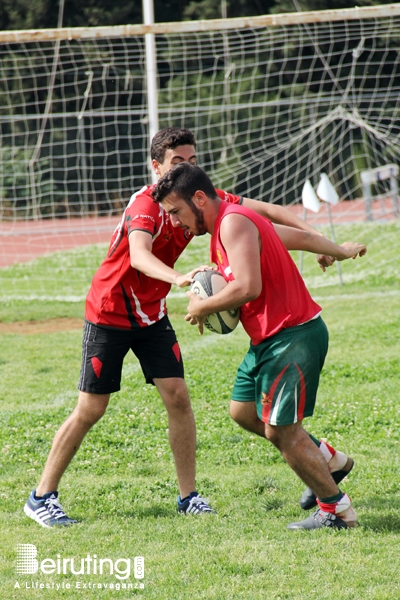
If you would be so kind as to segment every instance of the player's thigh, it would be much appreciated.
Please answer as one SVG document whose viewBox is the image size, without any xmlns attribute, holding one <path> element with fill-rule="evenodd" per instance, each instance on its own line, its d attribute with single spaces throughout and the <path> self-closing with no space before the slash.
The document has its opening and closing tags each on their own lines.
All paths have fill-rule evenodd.
<svg viewBox="0 0 400 600">
<path fill-rule="evenodd" d="M 131 331 L 116 330 L 104 328 L 85 322 L 82 344 L 82 362 L 80 379 L 78 387 L 80 391 L 90 394 L 102 395 L 112 393 L 118 391 L 120 386 L 123 360 L 130 348 L 132 335 Z"/>
<path fill-rule="evenodd" d="M 256 398 L 256 382 L 257 366 L 253 349 L 251 346 L 238 368 L 231 396 L 231 400 L 235 403 L 232 407 L 240 404 L 254 403 Z"/>
<path fill-rule="evenodd" d="M 328 346 L 328 336 L 326 327 L 323 320 L 319 318 L 306 324 L 283 330 L 269 340 L 256 347 L 258 370 L 256 376 L 256 400 L 258 413 L 261 420 L 272 425 L 284 426 L 296 423 L 313 414 L 321 370 L 324 362 Z"/>
<path fill-rule="evenodd" d="M 177 378 L 183 380 L 184 376 L 184 367 L 179 345 L 174 331 L 167 317 L 164 317 L 161 321 L 146 328 L 141 333 L 141 337 L 132 344 L 131 348 L 139 361 L 147 383 L 154 384 L 156 379 L 173 379 Z"/>
<path fill-rule="evenodd" d="M 242 402 L 231 400 L 229 409 L 231 418 L 237 422 L 241 423 L 244 422 L 253 422 L 259 420 L 255 401 L 250 401 Z"/>
</svg>

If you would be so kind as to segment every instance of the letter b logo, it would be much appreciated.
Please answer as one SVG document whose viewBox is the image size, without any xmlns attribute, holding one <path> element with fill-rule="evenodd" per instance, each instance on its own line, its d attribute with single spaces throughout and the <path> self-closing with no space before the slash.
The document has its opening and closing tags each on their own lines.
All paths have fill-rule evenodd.
<svg viewBox="0 0 400 600">
<path fill-rule="evenodd" d="M 33 574 L 37 572 L 39 568 L 39 564 L 36 559 L 37 553 L 37 549 L 35 545 L 29 544 L 17 544 L 17 564 L 16 569 L 17 573 L 22 574 Z"/>
</svg>

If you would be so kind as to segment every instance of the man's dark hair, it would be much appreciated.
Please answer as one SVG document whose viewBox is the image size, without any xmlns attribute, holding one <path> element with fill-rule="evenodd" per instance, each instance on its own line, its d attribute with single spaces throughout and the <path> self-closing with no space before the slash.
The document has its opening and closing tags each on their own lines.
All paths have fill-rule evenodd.
<svg viewBox="0 0 400 600">
<path fill-rule="evenodd" d="M 175 148 L 182 145 L 190 145 L 196 148 L 195 136 L 190 130 L 176 127 L 171 127 L 160 130 L 156 133 L 152 139 L 150 151 L 151 159 L 156 159 L 159 163 L 163 163 L 166 151 L 166 150 Z"/>
<path fill-rule="evenodd" d="M 154 200 L 159 203 L 163 201 L 166 196 L 173 192 L 180 198 L 192 206 L 192 199 L 196 191 L 201 190 L 211 199 L 216 199 L 217 195 L 214 187 L 210 179 L 207 175 L 199 166 L 186 162 L 181 162 L 170 169 L 164 176 L 160 178 L 157 184 L 151 193 Z"/>
</svg>

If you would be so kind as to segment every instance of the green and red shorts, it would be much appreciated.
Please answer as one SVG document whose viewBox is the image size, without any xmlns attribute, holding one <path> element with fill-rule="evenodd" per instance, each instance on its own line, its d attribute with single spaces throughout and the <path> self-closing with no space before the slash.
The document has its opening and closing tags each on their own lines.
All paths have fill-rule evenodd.
<svg viewBox="0 0 400 600">
<path fill-rule="evenodd" d="M 238 369 L 231 399 L 238 402 L 256 402 L 258 416 L 262 421 L 271 425 L 281 426 L 295 423 L 313 414 L 320 375 L 328 349 L 328 332 L 325 324 L 320 316 L 315 319 L 295 327 L 284 329 L 257 345 L 251 344 L 248 352 Z"/>
</svg>

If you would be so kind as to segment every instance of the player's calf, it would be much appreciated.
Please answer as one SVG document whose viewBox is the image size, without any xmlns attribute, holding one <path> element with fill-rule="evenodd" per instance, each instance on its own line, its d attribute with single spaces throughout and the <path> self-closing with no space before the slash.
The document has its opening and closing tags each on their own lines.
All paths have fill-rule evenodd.
<svg viewBox="0 0 400 600">
<path fill-rule="evenodd" d="M 335 450 L 332 446 L 321 440 L 317 440 L 309 434 L 310 437 L 319 448 L 326 460 L 333 479 L 337 485 L 350 473 L 354 465 L 354 460 L 342 452 Z M 316 495 L 311 488 L 307 487 L 303 493 L 300 500 L 300 505 L 304 510 L 308 510 L 317 506 L 317 500 Z"/>
</svg>

